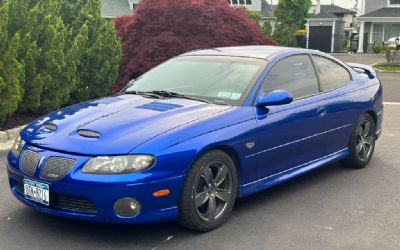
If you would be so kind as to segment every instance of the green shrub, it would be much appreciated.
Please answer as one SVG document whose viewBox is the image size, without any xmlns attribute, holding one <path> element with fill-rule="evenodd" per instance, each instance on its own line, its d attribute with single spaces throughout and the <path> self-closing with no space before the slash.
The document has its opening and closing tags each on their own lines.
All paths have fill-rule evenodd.
<svg viewBox="0 0 400 250">
<path fill-rule="evenodd" d="M 395 47 L 391 47 L 387 45 L 384 45 L 383 48 L 383 53 L 385 53 L 387 62 L 390 63 L 390 53 L 391 51 L 396 49 Z"/>
<path fill-rule="evenodd" d="M 347 51 L 349 44 L 349 39 L 347 38 L 346 37 L 343 41 L 343 49 L 346 49 Z"/>
<path fill-rule="evenodd" d="M 306 20 L 309 15 L 309 10 L 312 4 L 312 0 L 295 0 L 297 1 L 289 0 L 279 0 L 278 4 L 274 14 L 276 18 L 275 30 L 274 31 L 273 38 L 281 44 L 286 46 L 295 47 L 297 46 L 297 42 L 295 37 L 297 30 L 305 28 Z"/>
<path fill-rule="evenodd" d="M 72 28 L 72 33 L 75 33 L 87 24 L 87 40 L 79 56 L 80 63 L 77 68 L 78 81 L 76 90 L 71 94 L 71 102 L 73 103 L 105 96 L 110 92 L 112 86 L 118 78 L 119 65 L 122 57 L 122 49 L 118 40 L 115 34 L 115 27 L 113 23 L 102 18 L 100 12 L 101 4 L 99 0 L 93 0 L 90 2 L 80 0 L 82 5 L 78 10 L 81 13 L 74 16 L 82 16 L 88 18 L 70 18 L 70 24 Z"/>
<path fill-rule="evenodd" d="M 363 52 L 366 53 L 367 53 L 368 49 L 369 34 L 368 33 L 364 33 L 363 46 Z"/>
<path fill-rule="evenodd" d="M 0 6 L 0 78 L 0 123 L 4 122 L 5 120 L 17 110 L 18 103 L 21 99 L 21 88 L 20 81 L 23 80 L 23 65 L 16 59 L 21 41 L 19 32 L 17 33 L 9 40 L 7 28 L 8 26 L 8 17 L 7 13 L 9 7 L 8 3 Z"/>
<path fill-rule="evenodd" d="M 377 54 L 381 54 L 383 50 L 383 45 L 380 43 L 379 43 L 375 45 L 373 49 L 374 53 Z"/>
<path fill-rule="evenodd" d="M 261 27 L 263 33 L 268 37 L 272 37 L 273 31 L 273 29 L 271 23 L 268 21 L 267 21 L 263 23 Z"/>
<path fill-rule="evenodd" d="M 61 1 L 35 0 L 2 0 L 0 4 L 0 106 L 0 123 L 17 110 L 21 112 L 46 113 L 68 104 L 107 95 L 118 74 L 119 64 L 122 55 L 120 43 L 116 37 L 113 23 L 102 18 L 100 12 L 101 0 L 83 0 Z"/>
<path fill-rule="evenodd" d="M 260 24 L 262 17 L 260 13 L 258 12 L 253 11 L 249 11 L 248 14 L 251 19 L 253 19 L 260 27 Z"/>
</svg>

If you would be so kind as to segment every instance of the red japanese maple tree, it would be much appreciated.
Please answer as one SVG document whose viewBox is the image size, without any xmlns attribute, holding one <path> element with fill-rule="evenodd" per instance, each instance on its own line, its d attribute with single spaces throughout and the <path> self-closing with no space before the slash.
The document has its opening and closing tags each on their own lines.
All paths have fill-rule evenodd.
<svg viewBox="0 0 400 250">
<path fill-rule="evenodd" d="M 233 8 L 224 0 L 142 0 L 132 15 L 123 16 L 116 19 L 115 23 L 122 45 L 124 54 L 120 69 L 118 82 L 113 86 L 113 92 L 121 89 L 129 80 L 137 77 L 153 67 L 172 57 L 182 53 L 198 49 L 210 48 L 226 46 L 251 45 L 278 45 L 275 41 L 265 37 L 255 22 L 249 18 L 244 8 Z"/>
</svg>

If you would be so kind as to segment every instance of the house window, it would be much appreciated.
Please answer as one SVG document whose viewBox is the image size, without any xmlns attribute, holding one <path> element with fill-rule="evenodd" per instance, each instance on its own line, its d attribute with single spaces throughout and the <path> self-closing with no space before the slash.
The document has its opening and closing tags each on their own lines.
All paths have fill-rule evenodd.
<svg viewBox="0 0 400 250">
<path fill-rule="evenodd" d="M 252 0 L 228 0 L 228 3 L 232 5 L 252 5 Z"/>
<path fill-rule="evenodd" d="M 390 39 L 394 40 L 396 37 L 400 36 L 400 24 L 385 24 L 384 27 L 384 40 L 386 43 Z"/>
<path fill-rule="evenodd" d="M 384 36 L 383 32 L 384 28 L 383 29 L 383 24 L 374 24 L 373 28 L 372 39 L 373 42 L 380 43 L 384 41 L 383 38 L 383 34 Z"/>
<path fill-rule="evenodd" d="M 384 42 L 386 43 L 390 41 L 390 40 L 394 40 L 396 37 L 400 36 L 400 24 L 396 23 L 390 24 L 392 23 L 388 23 L 382 24 L 376 23 L 373 25 L 372 42 L 379 43 Z"/>
<path fill-rule="evenodd" d="M 392 5 L 400 5 L 400 0 L 389 0 L 389 4 Z"/>
</svg>

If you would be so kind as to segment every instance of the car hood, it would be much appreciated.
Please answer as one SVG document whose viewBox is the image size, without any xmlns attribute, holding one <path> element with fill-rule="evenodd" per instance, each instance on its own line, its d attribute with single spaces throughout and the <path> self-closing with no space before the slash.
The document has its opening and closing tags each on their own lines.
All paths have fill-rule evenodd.
<svg viewBox="0 0 400 250">
<path fill-rule="evenodd" d="M 117 95 L 97 100 L 81 103 L 56 111 L 35 121 L 22 130 L 21 137 L 29 144 L 35 146 L 58 151 L 88 155 L 111 155 L 126 154 L 142 144 L 162 134 L 174 129 L 225 111 L 233 107 L 230 106 L 217 105 L 184 99 L 167 99 L 163 100 L 151 99 L 135 95 Z"/>
</svg>

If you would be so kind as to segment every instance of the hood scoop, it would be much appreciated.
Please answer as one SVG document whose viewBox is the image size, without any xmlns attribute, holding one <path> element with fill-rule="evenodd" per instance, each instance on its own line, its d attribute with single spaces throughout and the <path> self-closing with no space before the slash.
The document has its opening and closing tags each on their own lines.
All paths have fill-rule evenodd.
<svg viewBox="0 0 400 250">
<path fill-rule="evenodd" d="M 152 102 L 150 103 L 138 106 L 135 108 L 142 109 L 152 110 L 154 111 L 163 112 L 175 109 L 181 108 L 183 107 L 182 105 L 166 103 L 162 102 Z"/>
<path fill-rule="evenodd" d="M 84 137 L 91 138 L 99 138 L 101 135 L 101 133 L 95 131 L 83 129 L 79 129 L 77 132 L 79 135 Z"/>
</svg>

